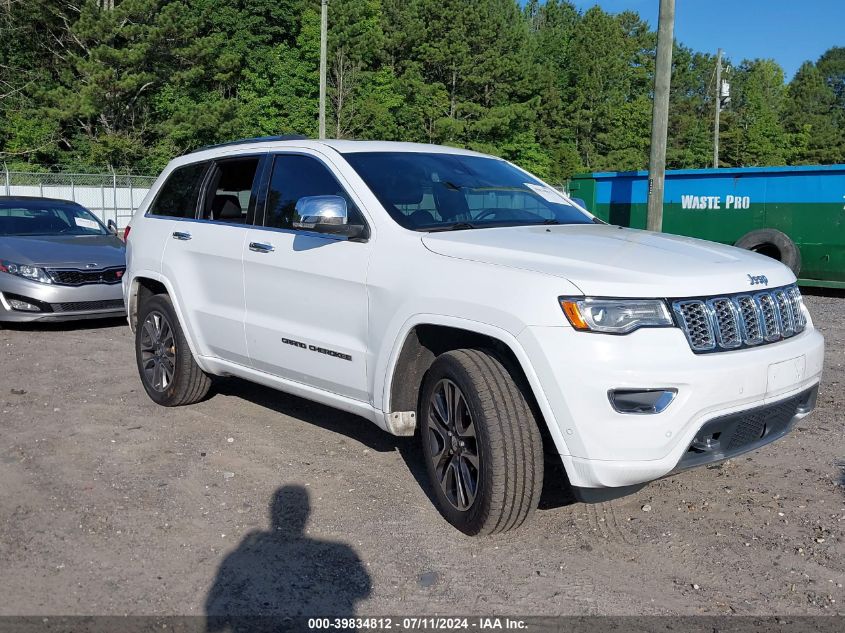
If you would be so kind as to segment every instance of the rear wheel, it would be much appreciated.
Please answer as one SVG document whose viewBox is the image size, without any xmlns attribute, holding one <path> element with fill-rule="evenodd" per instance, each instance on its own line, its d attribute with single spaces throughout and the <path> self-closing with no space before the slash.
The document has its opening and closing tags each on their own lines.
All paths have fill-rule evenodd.
<svg viewBox="0 0 845 633">
<path fill-rule="evenodd" d="M 510 374 L 499 360 L 485 351 L 464 349 L 444 353 L 435 360 L 425 377 L 419 408 L 420 432 L 427 470 L 438 508 L 445 518 L 462 532 L 472 535 L 502 532 L 519 527 L 538 505 L 543 476 L 543 455 L 541 438 L 537 422 L 524 395 Z"/>
<path fill-rule="evenodd" d="M 136 337 L 136 357 L 140 378 L 147 393 L 153 401 L 164 406 L 178 406 L 196 403 L 206 396 L 211 385 L 211 379 L 196 364 L 168 295 L 160 294 L 144 300 L 139 309 Z"/>
</svg>

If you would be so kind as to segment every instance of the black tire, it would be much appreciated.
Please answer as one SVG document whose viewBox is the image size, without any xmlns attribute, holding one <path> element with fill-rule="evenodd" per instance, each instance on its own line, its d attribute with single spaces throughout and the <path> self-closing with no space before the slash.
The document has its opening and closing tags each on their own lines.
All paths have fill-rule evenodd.
<svg viewBox="0 0 845 633">
<path fill-rule="evenodd" d="M 136 360 L 141 381 L 150 398 L 159 405 L 171 407 L 193 404 L 203 399 L 207 394 L 211 385 L 211 378 L 201 370 L 195 361 L 169 297 L 165 294 L 158 294 L 144 300 L 139 307 L 135 341 Z M 157 350 L 151 343 L 150 330 L 145 328 L 150 318 L 150 327 L 154 329 L 154 322 L 158 321 L 163 331 L 165 321 L 172 335 L 166 338 L 167 343 L 162 342 Z M 166 381 L 153 379 L 149 371 L 150 365 L 163 365 L 166 356 L 171 375 Z"/>
<path fill-rule="evenodd" d="M 470 536 L 503 532 L 519 527 L 538 506 L 543 480 L 543 447 L 538 423 L 524 394 L 503 364 L 493 355 L 482 350 L 462 349 L 441 354 L 434 362 L 424 377 L 418 414 L 422 447 L 430 481 L 439 511 L 456 528 Z M 456 387 L 464 401 L 463 414 L 455 415 L 457 425 L 442 424 L 436 410 L 435 392 L 440 403 L 445 404 L 445 394 L 450 384 Z M 462 481 L 471 481 L 473 470 L 477 476 L 472 502 L 462 508 L 458 494 L 447 494 L 446 490 L 455 490 L 455 471 L 464 472 Z M 474 425 L 474 436 L 458 433 L 461 424 L 465 430 Z M 451 480 L 445 474 L 455 463 Z M 445 434 L 447 428 L 454 429 L 454 438 Z M 471 461 L 477 457 L 478 469 L 473 468 Z"/>
<path fill-rule="evenodd" d="M 749 232 L 738 240 L 734 246 L 763 254 L 778 260 L 790 268 L 797 278 L 801 268 L 801 254 L 795 243 L 784 233 L 775 229 L 767 228 Z"/>
</svg>

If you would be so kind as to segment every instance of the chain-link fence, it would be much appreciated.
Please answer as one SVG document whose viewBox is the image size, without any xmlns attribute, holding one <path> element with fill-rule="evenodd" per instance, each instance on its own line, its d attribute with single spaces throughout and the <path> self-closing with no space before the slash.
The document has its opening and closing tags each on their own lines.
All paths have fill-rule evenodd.
<svg viewBox="0 0 845 633">
<path fill-rule="evenodd" d="M 0 173 L 0 195 L 48 197 L 75 201 L 90 210 L 105 223 L 110 219 L 114 220 L 120 228 L 124 228 L 149 191 L 155 179 L 154 177 L 112 173 L 90 174 L 7 171 L 4 167 Z"/>
</svg>

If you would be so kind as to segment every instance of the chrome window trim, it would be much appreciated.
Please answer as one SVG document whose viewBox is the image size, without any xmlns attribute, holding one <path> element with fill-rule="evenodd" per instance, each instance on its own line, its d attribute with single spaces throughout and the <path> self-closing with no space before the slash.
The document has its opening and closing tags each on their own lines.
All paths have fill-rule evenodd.
<svg viewBox="0 0 845 633">
<path fill-rule="evenodd" d="M 234 228 L 292 234 L 295 235 L 305 235 L 335 241 L 352 241 L 348 237 L 344 236 L 323 233 L 301 229 L 290 229 L 244 224 L 239 224 L 194 218 L 176 218 L 164 216 L 154 216 L 149 216 L 149 219 L 174 221 L 190 223 L 211 224 L 217 224 Z M 355 243 L 363 243 L 368 240 L 354 240 Z"/>
</svg>

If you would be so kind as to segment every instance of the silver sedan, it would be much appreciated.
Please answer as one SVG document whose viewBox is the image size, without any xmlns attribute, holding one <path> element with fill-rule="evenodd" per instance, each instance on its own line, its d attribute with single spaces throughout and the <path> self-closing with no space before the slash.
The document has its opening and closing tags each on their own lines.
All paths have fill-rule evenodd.
<svg viewBox="0 0 845 633">
<path fill-rule="evenodd" d="M 125 245 L 116 234 L 116 228 L 111 221 L 107 227 L 89 211 L 77 203 L 58 199 L 23 197 L 0 197 L 0 322 L 57 321 L 121 316 L 125 314 L 121 285 L 122 276 L 125 270 Z"/>
</svg>

